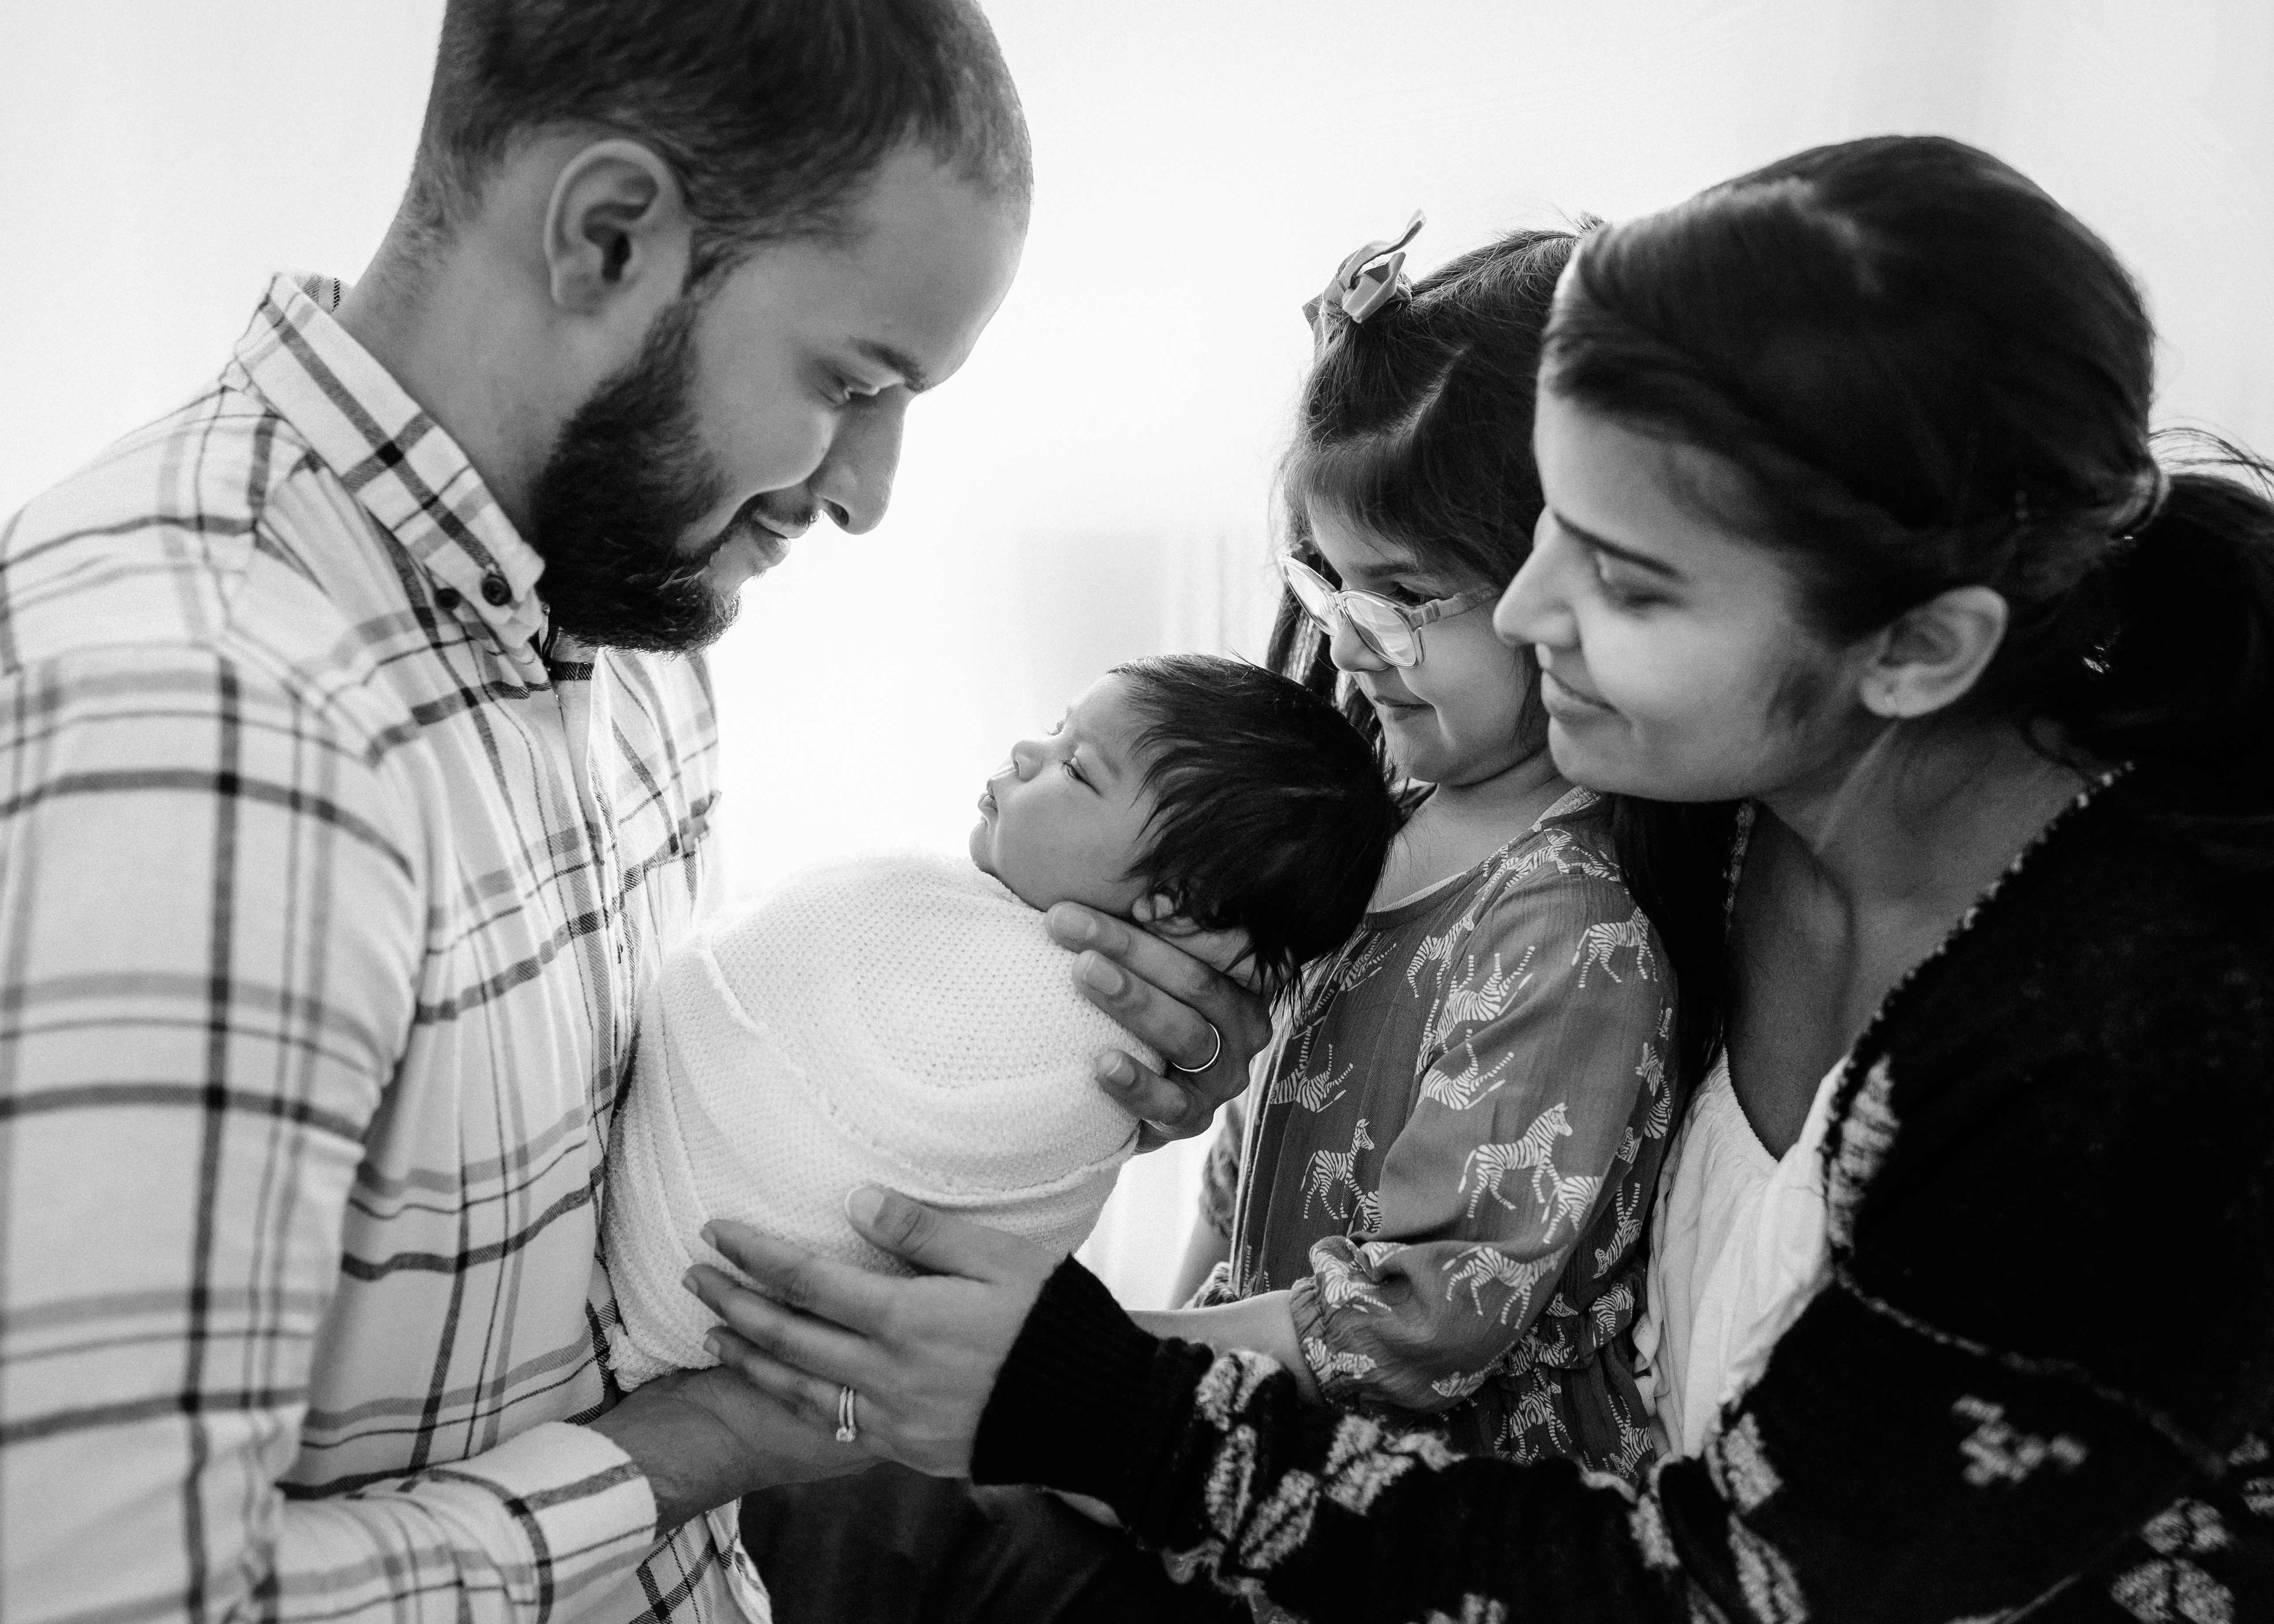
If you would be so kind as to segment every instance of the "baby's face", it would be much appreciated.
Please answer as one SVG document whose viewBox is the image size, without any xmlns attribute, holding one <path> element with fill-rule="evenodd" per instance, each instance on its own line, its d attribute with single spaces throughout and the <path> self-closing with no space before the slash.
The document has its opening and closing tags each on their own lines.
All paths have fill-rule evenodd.
<svg viewBox="0 0 2274 1624">
<path fill-rule="evenodd" d="M 1155 801 L 1142 786 L 1143 767 L 1134 745 L 1143 726 L 1130 707 L 1121 679 L 1108 675 L 1080 695 L 1048 736 L 1014 744 L 1009 763 L 991 777 L 979 803 L 982 821 L 972 831 L 968 847 L 974 862 L 1036 909 L 1070 899 L 1118 914 L 1127 914 L 1144 892 L 1128 871 L 1140 851 Z"/>
</svg>

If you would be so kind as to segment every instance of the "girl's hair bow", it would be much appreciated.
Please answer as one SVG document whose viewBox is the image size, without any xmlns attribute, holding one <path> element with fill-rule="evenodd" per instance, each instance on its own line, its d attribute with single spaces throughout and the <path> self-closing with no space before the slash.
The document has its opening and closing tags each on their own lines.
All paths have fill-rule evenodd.
<svg viewBox="0 0 2274 1624">
<path fill-rule="evenodd" d="M 1336 315 L 1360 324 L 1386 301 L 1399 282 L 1405 248 L 1427 222 L 1423 212 L 1417 209 L 1396 240 L 1369 242 L 1344 258 L 1323 292 L 1304 304 L 1303 312 L 1313 330 L 1315 345 L 1322 350 L 1332 332 Z"/>
</svg>

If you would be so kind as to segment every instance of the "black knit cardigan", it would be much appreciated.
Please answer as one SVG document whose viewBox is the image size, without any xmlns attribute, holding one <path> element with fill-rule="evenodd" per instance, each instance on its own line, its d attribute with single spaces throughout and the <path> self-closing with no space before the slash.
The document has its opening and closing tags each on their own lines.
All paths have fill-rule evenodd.
<svg viewBox="0 0 2274 1624">
<path fill-rule="evenodd" d="M 1267 1360 L 1148 1337 L 1071 1260 L 1050 1280 L 997 1382 L 974 1449 L 978 1480 L 1036 1482 L 1103 1497 L 1175 1573 L 1269 1597 L 1314 1621 L 1757 1620 L 1767 1624 L 2064 1620 L 2274 1623 L 2274 894 L 2265 866 L 2216 862 L 2176 820 L 2188 797 L 2143 771 L 2120 779 L 2057 819 L 1943 946 L 1894 989 L 1845 1065 L 1826 1149 L 1834 1278 L 1777 1345 L 1760 1382 L 1727 1410 L 1704 1455 L 1662 1463 L 1639 1498 L 1570 1465 L 1453 1457 L 1434 1438 L 1301 1402 L 1290 1378 Z"/>
</svg>

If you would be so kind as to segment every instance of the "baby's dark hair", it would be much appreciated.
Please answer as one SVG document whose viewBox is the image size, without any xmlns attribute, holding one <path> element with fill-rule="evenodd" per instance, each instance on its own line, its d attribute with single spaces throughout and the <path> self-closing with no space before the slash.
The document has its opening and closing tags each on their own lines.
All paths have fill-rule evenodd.
<svg viewBox="0 0 2274 1624">
<path fill-rule="evenodd" d="M 1142 723 L 1136 746 L 1156 806 L 1131 876 L 1174 901 L 1178 914 L 1202 929 L 1245 931 L 1252 945 L 1252 962 L 1268 994 L 1276 999 L 1291 989 L 1305 964 L 1337 948 L 1357 930 L 1401 821 L 1378 753 L 1326 698 L 1261 666 L 1227 658 L 1186 654 L 1141 658 L 1113 668 Z"/>
</svg>

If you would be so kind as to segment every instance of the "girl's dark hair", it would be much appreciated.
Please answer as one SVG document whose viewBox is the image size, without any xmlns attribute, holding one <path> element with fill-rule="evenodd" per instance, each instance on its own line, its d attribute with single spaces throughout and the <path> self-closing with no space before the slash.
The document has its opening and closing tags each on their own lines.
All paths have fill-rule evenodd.
<svg viewBox="0 0 2274 1624">
<path fill-rule="evenodd" d="M 1883 137 L 1808 150 L 1590 239 L 1563 287 L 1547 336 L 1543 387 L 1640 432 L 1706 450 L 1741 470 L 1733 489 L 1699 488 L 1726 521 L 1781 553 L 1817 630 L 1852 640 L 1952 586 L 1987 584 L 2008 602 L 2008 631 L 1965 709 L 2021 722 L 2043 748 L 2153 764 L 2206 791 L 2218 816 L 2195 826 L 2235 856 L 2259 849 L 2274 811 L 2274 515 L 2265 462 L 2203 436 L 2162 468 L 2149 431 L 2154 334 L 2140 292 L 2105 244 L 2024 177 L 1987 154 L 1946 138 Z"/>
<path fill-rule="evenodd" d="M 1462 584 L 1505 585 L 1524 562 L 1544 502 L 1530 444 L 1540 348 L 1558 280 L 1579 238 L 1574 231 L 1526 229 L 1462 255 L 1395 294 L 1360 325 L 1341 320 L 1311 370 L 1298 411 L 1296 437 L 1282 467 L 1280 486 L 1288 548 L 1332 580 L 1335 576 L 1312 543 L 1311 508 L 1326 506 L 1367 533 L 1405 548 L 1421 567 Z M 1272 665 L 1325 694 L 1337 691 L 1327 642 L 1291 595 L 1283 593 L 1268 658 Z M 1344 713 L 1370 741 L 1379 739 L 1379 720 L 1354 687 L 1340 695 Z M 1525 725 L 1545 726 L 1535 694 Z"/>
<path fill-rule="evenodd" d="M 1131 876 L 1174 900 L 1178 913 L 1202 929 L 1244 931 L 1266 992 L 1276 998 L 1291 989 L 1305 964 L 1338 947 L 1359 928 L 1400 820 L 1374 748 L 1326 701 L 1291 680 L 1244 661 L 1212 656 L 1178 655 L 1143 658 L 1114 667 L 1141 723 L 1136 747 L 1156 807 Z"/>
<path fill-rule="evenodd" d="M 1403 546 L 1421 566 L 1460 584 L 1505 585 L 1526 560 L 1544 500 L 1531 447 L 1536 378 L 1558 281 L 1581 238 L 1574 230 L 1523 229 L 1462 255 L 1397 293 L 1360 324 L 1340 322 L 1308 375 L 1281 483 L 1288 546 L 1332 579 L 1311 539 L 1311 508 L 1327 506 L 1370 535 Z M 1680 991 L 1675 1049 L 1680 1079 L 1700 1078 L 1720 1034 L 1721 878 L 1730 823 L 1725 809 L 1683 808 L 1612 797 L 1612 835 L 1624 880 L 1663 942 Z M 1291 595 L 1282 594 L 1268 661 L 1318 694 L 1337 699 L 1352 725 L 1378 747 L 1379 722 L 1355 685 L 1340 685 L 1325 638 Z M 1532 690 L 1522 726 L 1546 728 L 1530 650 L 1524 653 Z"/>
</svg>

